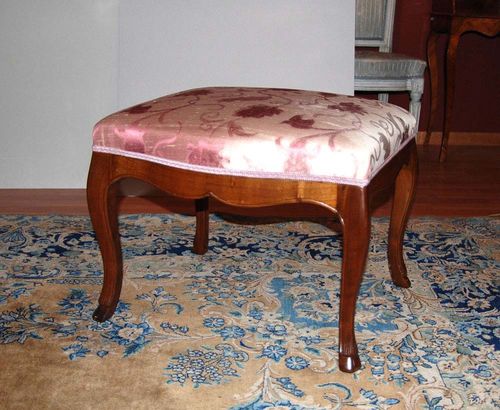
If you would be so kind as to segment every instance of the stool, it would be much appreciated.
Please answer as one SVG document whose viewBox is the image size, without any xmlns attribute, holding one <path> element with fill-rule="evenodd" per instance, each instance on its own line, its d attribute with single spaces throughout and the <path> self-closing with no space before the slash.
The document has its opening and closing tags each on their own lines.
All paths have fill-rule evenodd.
<svg viewBox="0 0 500 410">
<path fill-rule="evenodd" d="M 345 372 L 354 372 L 361 367 L 354 331 L 355 306 L 367 257 L 370 234 L 370 214 L 381 199 L 394 193 L 389 231 L 388 252 L 389 269 L 393 282 L 400 287 L 410 287 L 402 252 L 403 235 L 414 194 L 417 170 L 416 119 L 401 108 L 379 101 L 311 91 L 263 88 L 209 87 L 180 92 L 138 105 L 108 116 L 95 125 L 93 136 L 93 151 L 87 186 L 88 207 L 102 256 L 104 268 L 104 278 L 98 306 L 92 318 L 101 322 L 110 318 L 115 311 L 121 291 L 123 270 L 118 224 L 116 182 L 124 178 L 133 178 L 145 181 L 174 196 L 196 200 L 196 229 L 193 250 L 200 255 L 208 249 L 208 198 L 212 197 L 229 205 L 255 207 L 296 203 L 310 203 L 326 208 L 339 218 L 343 233 L 343 255 L 341 279 L 339 320 L 339 369 Z"/>
</svg>

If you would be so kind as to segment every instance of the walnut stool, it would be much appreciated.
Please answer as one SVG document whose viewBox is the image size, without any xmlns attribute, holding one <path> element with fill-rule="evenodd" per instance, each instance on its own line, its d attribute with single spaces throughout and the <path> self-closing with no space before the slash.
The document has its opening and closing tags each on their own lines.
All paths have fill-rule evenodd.
<svg viewBox="0 0 500 410">
<path fill-rule="evenodd" d="M 263 88 L 210 87 L 185 91 L 159 98 L 110 115 L 95 125 L 93 137 L 93 152 L 88 179 L 87 193 L 89 210 L 103 259 L 104 279 L 98 307 L 93 316 L 96 321 L 105 321 L 113 315 L 120 296 L 123 270 L 118 224 L 115 183 L 123 178 L 135 178 L 149 183 L 172 195 L 196 201 L 196 232 L 194 240 L 194 252 L 201 254 L 207 251 L 208 233 L 208 198 L 213 197 L 229 205 L 253 207 L 295 203 L 311 203 L 328 209 L 340 219 L 343 232 L 343 255 L 341 281 L 339 325 L 339 368 L 345 372 L 354 372 L 361 367 L 354 331 L 355 305 L 366 261 L 370 236 L 370 214 L 382 196 L 394 192 L 389 232 L 388 260 L 392 281 L 399 287 L 410 287 L 402 252 L 403 235 L 414 193 L 417 169 L 415 118 L 402 108 L 378 101 L 311 91 Z"/>
</svg>

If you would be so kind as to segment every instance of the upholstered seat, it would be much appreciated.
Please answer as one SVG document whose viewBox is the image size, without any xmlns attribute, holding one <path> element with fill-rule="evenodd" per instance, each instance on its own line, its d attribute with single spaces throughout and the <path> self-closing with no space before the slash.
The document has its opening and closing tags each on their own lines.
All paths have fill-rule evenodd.
<svg viewBox="0 0 500 410">
<path fill-rule="evenodd" d="M 415 119 L 406 111 L 396 106 L 377 101 L 310 91 L 274 89 L 218 87 L 195 89 L 167 96 L 132 107 L 105 118 L 96 125 L 93 136 L 93 151 L 116 154 L 195 171 L 226 175 L 333 182 L 362 186 L 367 185 L 380 168 L 415 136 Z"/>
<path fill-rule="evenodd" d="M 426 66 L 425 62 L 402 54 L 381 52 L 372 50 L 355 50 L 355 71 L 357 79 L 370 78 L 381 78 L 395 79 L 403 78 L 420 78 L 423 76 Z"/>
<path fill-rule="evenodd" d="M 90 214 L 103 259 L 104 277 L 98 306 L 93 316 L 98 321 L 105 321 L 113 315 L 119 300 L 123 275 L 123 264 L 118 226 L 117 182 L 125 178 L 135 178 L 149 183 L 173 196 L 194 200 L 196 217 L 193 251 L 201 255 L 208 251 L 209 229 L 209 197 L 237 207 L 254 207 L 306 203 L 323 207 L 340 221 L 343 233 L 343 256 L 338 329 L 339 369 L 351 373 L 361 367 L 355 336 L 354 317 L 356 302 L 366 261 L 370 236 L 370 214 L 380 201 L 394 195 L 387 248 L 389 270 L 394 284 L 401 287 L 410 287 L 402 252 L 403 236 L 414 192 L 417 167 L 415 118 L 402 108 L 378 101 L 311 91 L 262 88 L 209 87 L 181 92 L 141 104 L 108 116 L 95 126 L 93 137 L 93 151 L 87 186 L 87 195 Z"/>
</svg>

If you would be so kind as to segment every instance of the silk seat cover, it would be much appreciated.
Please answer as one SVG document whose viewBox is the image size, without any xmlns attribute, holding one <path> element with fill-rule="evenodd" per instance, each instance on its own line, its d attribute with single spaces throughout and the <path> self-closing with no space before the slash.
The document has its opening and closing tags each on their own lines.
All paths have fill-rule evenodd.
<svg viewBox="0 0 500 410">
<path fill-rule="evenodd" d="M 261 88 L 211 87 L 184 91 L 143 103 L 110 115 L 96 124 L 93 134 L 93 151 L 121 155 L 194 171 L 225 175 L 334 182 L 364 187 L 393 156 L 416 136 L 416 119 L 402 108 L 375 100 L 311 91 Z"/>
</svg>

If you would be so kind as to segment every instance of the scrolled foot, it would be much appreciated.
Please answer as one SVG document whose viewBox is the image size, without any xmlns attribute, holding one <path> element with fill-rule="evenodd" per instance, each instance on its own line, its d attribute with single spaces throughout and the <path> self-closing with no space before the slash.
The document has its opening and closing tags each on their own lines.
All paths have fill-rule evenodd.
<svg viewBox="0 0 500 410">
<path fill-rule="evenodd" d="M 339 368 L 342 372 L 351 373 L 355 372 L 361 368 L 361 362 L 358 354 L 352 355 L 353 356 L 348 356 L 341 354 L 339 354 Z"/>
<path fill-rule="evenodd" d="M 110 307 L 108 307 L 100 304 L 94 312 L 92 316 L 93 319 L 98 322 L 104 322 L 110 318 L 111 318 L 115 311 L 116 306 Z"/>
</svg>

